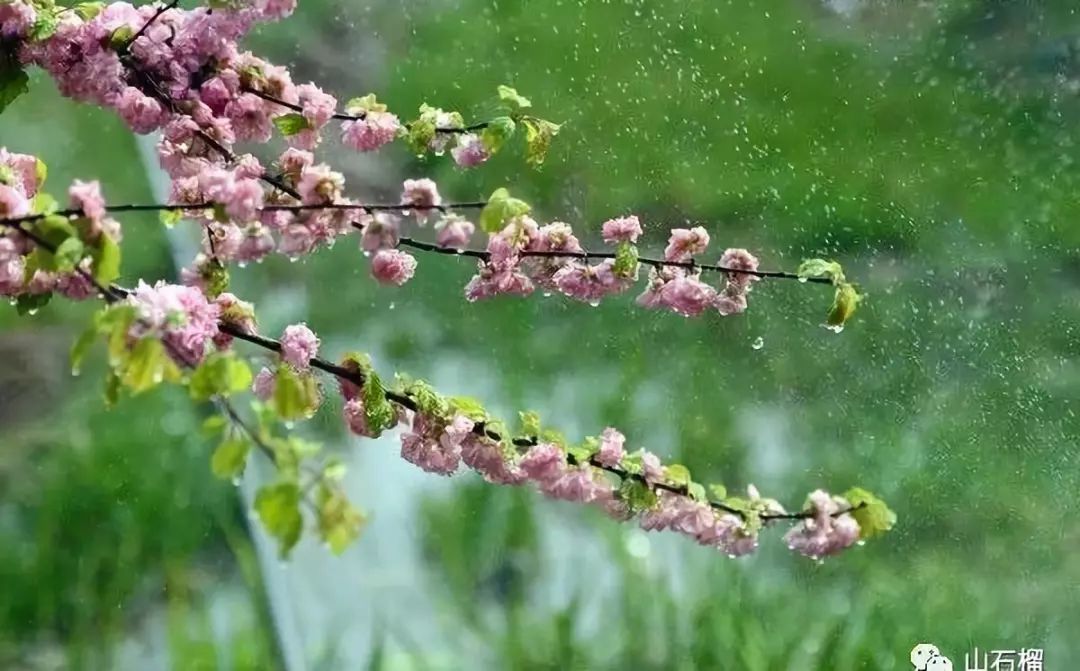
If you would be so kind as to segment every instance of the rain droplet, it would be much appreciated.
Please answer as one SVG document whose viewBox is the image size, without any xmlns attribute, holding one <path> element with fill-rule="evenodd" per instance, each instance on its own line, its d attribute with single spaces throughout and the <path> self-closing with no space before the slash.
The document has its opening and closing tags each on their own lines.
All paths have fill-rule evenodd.
<svg viewBox="0 0 1080 671">
<path fill-rule="evenodd" d="M 396 305 L 394 302 L 391 302 L 388 307 L 388 309 L 392 310 L 395 309 Z"/>
<path fill-rule="evenodd" d="M 764 342 L 763 337 L 759 336 L 753 341 L 751 346 L 755 350 L 761 350 L 764 346 Z"/>
<path fill-rule="evenodd" d="M 823 324 L 822 326 L 828 330 L 832 331 L 838 334 L 844 330 L 844 326 L 841 324 L 835 325 Z"/>
<path fill-rule="evenodd" d="M 363 250 L 362 253 L 364 257 L 369 257 L 371 256 L 371 252 L 367 250 Z"/>
<path fill-rule="evenodd" d="M 232 485 L 238 487 L 241 483 L 241 479 L 238 477 L 234 477 L 231 481 Z"/>
<path fill-rule="evenodd" d="M 808 277 L 802 276 L 798 278 L 798 281 L 802 283 L 807 283 L 808 281 Z"/>
<path fill-rule="evenodd" d="M 33 316 L 37 314 L 39 310 L 36 308 L 32 308 L 27 311 L 27 315 Z"/>
<path fill-rule="evenodd" d="M 588 305 L 589 304 L 592 307 L 598 307 L 600 303 L 597 299 L 593 301 L 589 301 Z"/>
</svg>

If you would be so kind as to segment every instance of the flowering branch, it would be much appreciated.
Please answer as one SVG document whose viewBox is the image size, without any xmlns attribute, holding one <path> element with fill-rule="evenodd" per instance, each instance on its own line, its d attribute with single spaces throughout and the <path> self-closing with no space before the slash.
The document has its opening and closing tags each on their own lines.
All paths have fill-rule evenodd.
<svg viewBox="0 0 1080 671">
<path fill-rule="evenodd" d="M 795 273 L 758 270 L 758 259 L 744 249 L 727 248 L 716 263 L 699 264 L 710 242 L 705 227 L 671 229 L 662 257 L 640 257 L 637 244 L 643 226 L 632 214 L 603 222 L 602 238 L 614 251 L 587 252 L 566 222 L 537 223 L 528 204 L 499 188 L 484 202 L 445 204 L 431 179 L 406 180 L 400 204 L 361 204 L 344 197 L 344 178 L 313 155 L 330 120 L 340 121 L 341 143 L 368 152 L 403 137 L 416 154 L 449 152 L 461 168 L 482 164 L 518 132 L 524 133 L 527 163 L 540 165 L 560 127 L 532 114 L 532 102 L 507 86 L 499 87 L 497 104 L 504 115 L 467 127 L 460 114 L 422 105 L 417 119 L 403 123 L 372 95 L 351 99 L 340 112 L 337 100 L 313 84 L 295 85 L 288 70 L 238 49 L 238 42 L 256 22 L 280 19 L 294 11 L 294 0 L 243 0 L 220 7 L 180 10 L 174 0 L 159 8 L 85 3 L 69 10 L 41 0 L 10 0 L 0 5 L 2 31 L 1 80 L 25 88 L 24 65 L 38 65 L 52 75 L 65 97 L 114 109 L 135 133 L 161 132 L 158 155 L 171 180 L 170 205 L 106 205 L 97 182 L 74 182 L 66 210 L 41 191 L 45 165 L 31 156 L 0 152 L 0 295 L 13 296 L 20 311 L 33 312 L 57 294 L 77 301 L 99 295 L 107 303 L 72 350 L 74 367 L 100 338 L 109 345 L 108 395 L 144 392 L 166 381 L 185 385 L 194 399 L 218 401 L 225 419 L 209 427 L 223 434 L 211 464 L 221 478 L 239 475 L 253 446 L 271 456 L 279 471 L 277 482 L 261 488 L 254 503 L 259 516 L 287 553 L 305 526 L 300 505 L 314 487 L 313 509 L 320 537 L 339 552 L 358 534 L 363 518 L 338 487 L 341 465 L 328 463 L 304 486 L 300 473 L 316 449 L 307 440 L 273 435 L 272 427 L 313 417 L 324 397 L 314 369 L 334 374 L 344 403 L 344 421 L 356 435 L 375 437 L 401 424 L 401 457 L 428 471 L 449 476 L 463 462 L 496 484 L 531 483 L 549 497 L 597 505 L 619 520 L 637 519 L 645 530 L 671 529 L 733 556 L 752 552 L 762 527 L 781 521 L 796 522 L 784 538 L 793 550 L 818 559 L 888 530 L 896 518 L 880 499 L 857 487 L 838 497 L 816 490 L 801 511 L 789 512 L 751 487 L 744 498 L 695 482 L 687 469 L 644 450 L 627 453 L 623 434 L 611 427 L 577 445 L 542 425 L 534 413 L 521 413 L 519 429 L 511 431 L 474 399 L 442 396 L 424 382 L 403 377 L 385 386 L 364 354 L 347 354 L 338 365 L 318 357 L 319 339 L 304 323 L 289 326 L 278 341 L 256 334 L 254 307 L 228 292 L 223 262 L 258 260 L 274 251 L 296 258 L 356 230 L 376 280 L 399 286 L 412 278 L 417 261 L 401 248 L 475 258 L 478 270 L 464 291 L 469 301 L 505 294 L 526 295 L 538 288 L 590 303 L 629 290 L 647 265 L 648 285 L 636 302 L 690 316 L 714 309 L 723 316 L 743 312 L 753 283 L 766 277 L 832 284 L 837 292 L 826 325 L 840 331 L 861 298 L 835 261 L 806 260 Z M 121 227 L 109 214 L 156 209 L 169 224 L 188 217 L 205 230 L 204 251 L 181 275 L 185 285 L 118 287 Z M 236 142 L 268 142 L 276 130 L 289 146 L 269 169 L 250 154 L 234 152 Z M 277 354 L 257 375 L 231 349 L 237 338 Z M 252 429 L 225 399 L 250 388 L 259 425 Z M 435 244 L 401 235 L 404 220 L 424 226 L 435 213 Z M 703 271 L 720 272 L 725 284 L 718 289 L 700 280 Z M 484 250 L 467 247 L 478 226 L 488 236 Z M 452 210 L 479 209 L 475 225 Z M 0 99 L 5 105 L 22 91 L 3 90 Z"/>
</svg>

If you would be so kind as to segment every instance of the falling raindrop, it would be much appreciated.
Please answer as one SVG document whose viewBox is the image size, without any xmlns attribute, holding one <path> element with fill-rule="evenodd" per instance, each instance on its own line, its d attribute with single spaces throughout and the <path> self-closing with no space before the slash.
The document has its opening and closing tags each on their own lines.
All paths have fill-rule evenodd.
<svg viewBox="0 0 1080 671">
<path fill-rule="evenodd" d="M 753 341 L 751 346 L 755 350 L 761 350 L 764 346 L 764 342 L 763 337 L 759 336 Z"/>
<path fill-rule="evenodd" d="M 840 324 L 835 325 L 823 324 L 823 327 L 838 334 L 844 330 L 844 325 Z"/>
</svg>

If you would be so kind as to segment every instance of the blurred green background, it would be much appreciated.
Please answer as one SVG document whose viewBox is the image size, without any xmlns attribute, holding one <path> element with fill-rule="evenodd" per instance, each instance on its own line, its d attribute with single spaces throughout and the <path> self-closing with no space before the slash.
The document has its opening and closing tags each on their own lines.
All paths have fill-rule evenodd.
<svg viewBox="0 0 1080 671">
<path fill-rule="evenodd" d="M 649 536 L 594 515 L 463 475 L 422 494 L 406 523 L 433 608 L 411 613 L 412 625 L 443 631 L 436 641 L 373 631 L 363 652 L 367 668 L 674 669 L 906 669 L 913 644 L 933 641 L 959 665 L 969 650 L 1044 648 L 1047 670 L 1080 666 L 1080 521 L 1080 419 L 1080 228 L 1077 221 L 1080 18 L 1070 2 L 701 2 L 465 1 L 453 2 L 302 3 L 296 18 L 263 28 L 250 44 L 344 98 L 372 90 L 405 117 L 423 101 L 482 119 L 497 84 L 514 84 L 547 118 L 566 123 L 543 170 L 532 171 L 511 151 L 466 174 L 443 159 L 417 162 L 400 146 L 383 151 L 373 165 L 328 143 L 326 158 L 347 171 L 353 193 L 394 199 L 401 177 L 431 175 L 448 199 L 473 200 L 504 184 L 531 202 L 541 218 L 566 220 L 595 236 L 608 216 L 636 211 L 646 224 L 645 247 L 659 251 L 670 226 L 706 224 L 718 249 L 740 245 L 756 252 L 765 268 L 792 269 L 806 256 L 835 257 L 868 295 L 853 323 L 839 335 L 819 327 L 831 297 L 825 288 L 782 282 L 759 282 L 745 316 L 688 320 L 636 309 L 629 296 L 594 309 L 557 298 L 505 299 L 468 305 L 458 296 L 473 267 L 463 259 L 421 257 L 417 278 L 400 291 L 375 288 L 354 245 L 342 243 L 301 265 L 272 261 L 241 274 L 242 292 L 259 302 L 268 333 L 289 319 L 306 318 L 332 350 L 371 348 L 381 367 L 434 378 L 446 392 L 477 394 L 506 412 L 533 407 L 575 438 L 617 425 L 638 445 L 690 466 L 700 479 L 739 488 L 750 482 L 795 508 L 810 489 L 865 486 L 888 500 L 901 519 L 892 535 L 821 565 L 790 555 L 773 529 L 754 558 L 732 561 L 680 540 Z M 105 411 L 93 369 L 68 378 L 65 349 L 90 308 L 53 305 L 31 319 L 0 312 L 0 552 L 0 667 L 9 668 L 118 668 L 133 644 L 164 652 L 139 668 L 276 668 L 282 658 L 260 571 L 237 490 L 209 476 L 209 446 L 198 434 L 199 412 L 179 394 L 157 393 Z M 99 177 L 113 202 L 152 198 L 133 140 L 109 115 L 61 101 L 50 83 L 41 80 L 0 119 L 3 145 L 45 158 L 54 193 L 74 177 Z M 171 276 L 168 245 L 155 218 L 127 218 L 125 279 Z M 330 409 L 309 430 L 346 454 L 395 447 L 345 439 Z M 310 661 L 310 668 L 358 668 L 330 651 Z"/>
</svg>

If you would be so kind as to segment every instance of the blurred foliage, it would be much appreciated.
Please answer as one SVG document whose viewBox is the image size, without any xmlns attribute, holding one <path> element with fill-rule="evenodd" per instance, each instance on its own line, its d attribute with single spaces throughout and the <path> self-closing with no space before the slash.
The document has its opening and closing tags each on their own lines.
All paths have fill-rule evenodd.
<svg viewBox="0 0 1080 671">
<path fill-rule="evenodd" d="M 410 176 L 432 174 L 448 199 L 470 200 L 507 185 L 546 219 L 563 219 L 594 235 L 607 217 L 636 211 L 647 225 L 642 250 L 661 248 L 667 228 L 690 221 L 708 226 L 716 249 L 745 245 L 769 268 L 792 270 L 806 257 L 837 258 L 867 297 L 842 335 L 819 328 L 832 289 L 781 282 L 759 282 L 744 317 L 689 320 L 641 311 L 626 298 L 592 309 L 557 298 L 482 302 L 463 309 L 458 293 L 474 268 L 466 259 L 423 257 L 416 279 L 402 290 L 375 289 L 353 245 L 341 245 L 300 266 L 275 261 L 249 273 L 252 285 L 305 287 L 309 321 L 319 333 L 361 347 L 378 344 L 391 367 L 428 377 L 444 360 L 459 360 L 471 373 L 445 392 L 479 394 L 490 377 L 508 411 L 534 407 L 575 437 L 618 425 L 631 439 L 734 489 L 751 482 L 795 507 L 807 490 L 862 485 L 886 498 L 901 518 L 891 536 L 821 566 L 787 554 L 776 530 L 764 534 L 760 555 L 736 563 L 685 543 L 655 540 L 591 515 L 462 476 L 451 494 L 428 501 L 420 520 L 431 583 L 454 618 L 449 650 L 411 650 L 408 664 L 377 647 L 370 668 L 586 668 L 905 669 L 911 645 L 930 639 L 955 659 L 971 648 L 1044 647 L 1054 668 L 1073 668 L 1080 658 L 1069 636 L 1080 627 L 1080 540 L 1076 404 L 1080 398 L 1080 279 L 1076 153 L 1079 21 L 1070 4 L 955 0 L 937 3 L 868 2 L 866 10 L 844 17 L 813 1 L 676 3 L 466 0 L 365 6 L 347 21 L 324 3 L 303 4 L 296 25 L 321 40 L 285 40 L 274 26 L 263 29 L 256 43 L 344 97 L 367 92 L 333 48 L 358 49 L 348 31 L 370 29 L 386 43 L 388 75 L 377 93 L 406 118 L 424 101 L 482 119 L 496 86 L 509 82 L 562 128 L 541 171 L 532 171 L 510 147 L 477 171 L 459 172 L 444 159 L 419 162 L 399 154 Z M 17 413 L 18 432 L 5 431 L 0 551 L 2 647 L 44 639 L 97 648 L 132 616 L 138 578 L 165 585 L 163 566 L 217 563 L 236 512 L 227 486 L 209 478 L 209 447 L 193 435 L 187 401 L 156 396 L 101 415 L 93 390 L 77 381 Z M 54 184 L 101 173 L 99 156 L 111 156 L 105 194 L 117 200 L 147 196 L 128 139 L 111 118 L 60 102 L 46 84 L 7 111 L 1 123 L 22 133 L 12 148 L 44 155 Z M 127 225 L 127 276 L 170 274 L 159 230 Z M 552 525 L 564 539 L 603 539 L 563 590 L 556 592 Z M 18 328 L 44 334 L 86 314 L 57 304 Z M 363 185 L 391 199 L 396 190 L 374 177 Z M 173 640 L 196 656 L 201 635 Z M 0 315 L 5 338 L 16 323 L 13 311 Z M 27 422 L 43 408 L 57 421 Z"/>
</svg>

